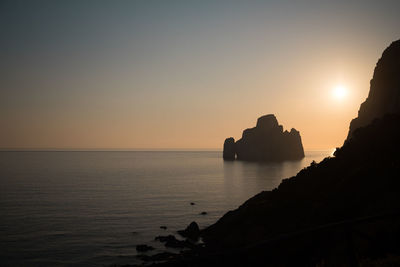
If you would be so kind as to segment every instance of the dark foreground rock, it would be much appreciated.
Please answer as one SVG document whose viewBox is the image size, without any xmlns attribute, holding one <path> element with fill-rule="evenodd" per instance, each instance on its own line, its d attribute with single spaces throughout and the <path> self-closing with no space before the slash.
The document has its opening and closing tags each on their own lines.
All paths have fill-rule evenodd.
<svg viewBox="0 0 400 267">
<path fill-rule="evenodd" d="M 200 235 L 200 230 L 198 224 L 195 222 L 191 222 L 187 227 L 185 230 L 179 230 L 178 233 L 183 237 L 189 238 L 190 239 L 196 241 L 199 239 Z"/>
<path fill-rule="evenodd" d="M 146 245 L 147 244 L 140 244 L 142 245 L 137 245 L 136 247 L 136 251 L 141 252 L 148 252 L 146 251 L 154 250 L 154 247 Z"/>
<path fill-rule="evenodd" d="M 175 248 L 192 248 L 196 245 L 194 243 L 187 240 L 179 240 L 173 235 L 169 235 L 165 236 L 158 236 L 154 239 L 157 241 L 160 241 L 162 244 L 163 242 L 166 247 Z"/>
<path fill-rule="evenodd" d="M 226 160 L 234 160 L 234 159 L 250 161 L 273 161 L 296 160 L 304 158 L 304 152 L 300 135 L 300 133 L 296 130 L 292 128 L 290 132 L 284 131 L 282 126 L 278 124 L 276 117 L 272 114 L 260 117 L 257 121 L 256 127 L 244 130 L 242 136 L 242 138 L 235 143 L 232 137 L 226 139 L 224 145 L 223 158 Z"/>
<path fill-rule="evenodd" d="M 176 240 L 175 236 L 171 235 L 166 235 L 168 236 L 159 236 L 155 237 L 155 240 L 158 241 L 162 242 L 162 243 L 166 242 L 170 240 Z"/>
<path fill-rule="evenodd" d="M 167 235 L 169 236 L 158 236 L 154 239 L 157 241 L 160 241 L 162 244 L 163 242 L 166 247 L 177 248 L 182 248 L 187 247 L 187 242 L 185 241 L 176 239 L 176 237 L 172 235 Z"/>
<path fill-rule="evenodd" d="M 142 260 L 146 262 L 156 262 L 169 261 L 176 260 L 181 258 L 181 255 L 176 253 L 164 252 L 160 253 L 158 253 L 154 255 L 138 255 L 137 257 Z"/>
</svg>

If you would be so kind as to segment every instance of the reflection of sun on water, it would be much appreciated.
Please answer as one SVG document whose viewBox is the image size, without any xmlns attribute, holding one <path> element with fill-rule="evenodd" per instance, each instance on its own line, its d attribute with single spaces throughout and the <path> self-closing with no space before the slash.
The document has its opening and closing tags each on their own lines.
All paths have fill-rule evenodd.
<svg viewBox="0 0 400 267">
<path fill-rule="evenodd" d="M 337 85 L 339 86 L 334 87 L 332 91 L 333 97 L 336 99 L 340 100 L 344 99 L 347 95 L 348 91 L 347 93 L 347 89 L 346 87 L 342 85 Z"/>
</svg>

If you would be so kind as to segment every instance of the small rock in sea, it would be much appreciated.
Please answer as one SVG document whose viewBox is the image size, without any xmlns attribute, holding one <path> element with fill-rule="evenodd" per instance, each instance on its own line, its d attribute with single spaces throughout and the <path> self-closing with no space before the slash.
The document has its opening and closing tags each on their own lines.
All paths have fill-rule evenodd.
<svg viewBox="0 0 400 267">
<path fill-rule="evenodd" d="M 142 260 L 147 262 L 152 261 L 164 261 L 176 259 L 181 255 L 177 254 L 168 252 L 161 252 L 163 253 L 158 253 L 154 255 L 138 255 L 137 257 Z"/>
<path fill-rule="evenodd" d="M 168 236 L 158 236 L 154 238 L 156 239 L 154 240 L 159 241 L 163 243 L 169 241 L 167 240 L 172 240 L 176 239 L 175 236 L 171 235 L 166 235 Z"/>
<path fill-rule="evenodd" d="M 140 234 L 138 232 L 134 231 L 130 233 L 134 234 L 132 235 L 135 235 Z"/>
<path fill-rule="evenodd" d="M 166 230 L 167 228 L 167 226 L 160 226 L 160 229 Z"/>
<path fill-rule="evenodd" d="M 195 241 L 199 239 L 200 235 L 200 231 L 199 227 L 197 223 L 193 221 L 194 222 L 190 223 L 188 227 L 184 230 L 179 230 L 178 232 L 181 236 L 186 237 L 190 239 Z"/>
<path fill-rule="evenodd" d="M 137 245 L 136 248 L 137 251 L 140 252 L 146 252 L 150 250 L 154 250 L 155 249 L 151 246 L 149 246 L 145 244 L 140 244 L 142 245 Z"/>
<path fill-rule="evenodd" d="M 193 202 L 191 202 L 190 205 L 195 205 L 195 203 Z"/>
<path fill-rule="evenodd" d="M 167 247 L 174 248 L 184 248 L 189 246 L 189 242 L 176 239 L 168 241 L 163 244 Z"/>
<path fill-rule="evenodd" d="M 171 235 L 167 235 L 169 236 L 158 236 L 154 239 L 164 243 L 164 244 L 166 247 L 177 248 L 181 248 L 190 247 L 191 244 L 189 242 L 176 239 L 175 236 Z"/>
<path fill-rule="evenodd" d="M 201 215 L 207 215 L 207 212 L 204 211 L 199 214 Z"/>
</svg>

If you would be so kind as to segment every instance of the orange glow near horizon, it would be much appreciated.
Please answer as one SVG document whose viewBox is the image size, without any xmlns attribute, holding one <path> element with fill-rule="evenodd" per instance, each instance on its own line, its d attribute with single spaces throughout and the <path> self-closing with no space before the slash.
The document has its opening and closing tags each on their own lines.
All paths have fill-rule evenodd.
<svg viewBox="0 0 400 267">
<path fill-rule="evenodd" d="M 233 66 L 225 70 L 233 75 L 229 79 L 221 73 L 218 80 L 208 78 L 200 84 L 191 78 L 182 78 L 178 81 L 170 80 L 162 82 L 164 88 L 191 87 L 190 91 L 179 90 L 171 96 L 168 91 L 152 92 L 152 86 L 158 80 L 157 76 L 150 84 L 142 83 L 144 90 L 143 95 L 127 90 L 123 93 L 110 91 L 105 87 L 98 85 L 101 80 L 92 85 L 106 92 L 93 98 L 78 98 L 74 105 L 64 107 L 63 111 L 56 107 L 56 112 L 48 112 L 46 108 L 30 112 L 28 106 L 24 112 L 11 114 L 9 122 L 0 134 L 0 148 L 59 149 L 222 149 L 224 138 L 232 136 L 238 141 L 243 130 L 255 126 L 257 118 L 263 115 L 272 113 L 276 115 L 279 123 L 286 129 L 296 128 L 300 132 L 305 150 L 331 149 L 342 145 L 346 137 L 350 121 L 357 115 L 358 108 L 368 94 L 369 82 L 378 52 L 367 60 L 350 56 L 345 67 L 317 64 L 321 59 L 319 55 L 304 51 L 304 55 L 273 73 L 263 71 L 272 67 L 267 64 L 262 64 L 246 70 Z M 351 94 L 342 86 L 331 91 L 335 86 L 329 85 L 330 76 L 340 70 L 350 88 L 355 88 Z M 297 72 L 290 74 L 290 79 L 285 79 L 286 71 L 290 66 L 297 68 Z M 113 85 L 123 88 L 128 85 L 121 83 Z M 313 68 L 318 65 L 318 69 Z"/>
</svg>

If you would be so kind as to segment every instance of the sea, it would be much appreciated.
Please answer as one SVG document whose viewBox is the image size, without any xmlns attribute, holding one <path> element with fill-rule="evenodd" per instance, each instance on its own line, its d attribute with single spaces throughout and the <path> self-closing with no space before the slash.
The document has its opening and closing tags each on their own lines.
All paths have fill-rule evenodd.
<svg viewBox="0 0 400 267">
<path fill-rule="evenodd" d="M 306 157 L 299 161 L 287 161 L 279 163 L 255 163 L 238 161 L 228 162 L 222 160 L 222 151 L 4 151 L 0 153 L 0 266 L 105 266 L 141 263 L 137 256 L 136 245 L 145 244 L 155 247 L 148 255 L 165 251 L 178 252 L 154 240 L 155 236 L 172 234 L 178 237 L 175 231 L 183 229 L 192 221 L 196 221 L 202 229 L 214 223 L 228 211 L 238 208 L 244 201 L 262 191 L 275 189 L 283 179 L 293 176 L 314 161 L 319 162 L 324 158 L 332 155 L 333 149 L 322 151 L 306 151 Z M 168 229 L 160 229 L 164 225 Z"/>
</svg>

